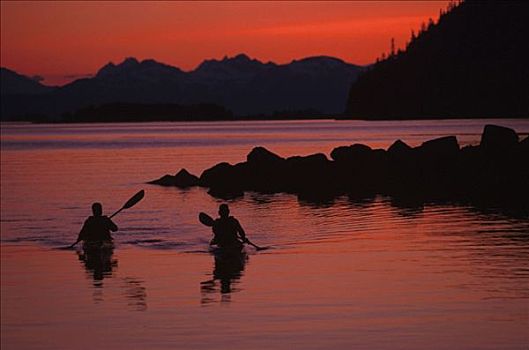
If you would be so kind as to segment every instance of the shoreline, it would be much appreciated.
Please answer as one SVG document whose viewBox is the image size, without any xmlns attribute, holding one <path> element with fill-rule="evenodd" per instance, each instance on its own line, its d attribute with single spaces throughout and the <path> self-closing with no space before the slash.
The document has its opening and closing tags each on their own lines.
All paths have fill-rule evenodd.
<svg viewBox="0 0 529 350">
<path fill-rule="evenodd" d="M 362 118 L 344 117 L 337 115 L 328 117 L 322 116 L 310 117 L 304 116 L 289 118 L 262 116 L 264 117 L 244 117 L 200 119 L 194 118 L 187 118 L 171 120 L 156 119 L 142 120 L 109 120 L 87 121 L 50 121 L 28 120 L 1 120 L 0 124 L 31 124 L 44 125 L 99 124 L 121 124 L 130 123 L 134 124 L 151 123 L 183 123 L 192 122 L 201 123 L 253 121 L 261 122 L 266 121 L 324 121 L 351 121 L 374 122 L 425 121 L 446 121 L 469 120 L 495 120 L 499 121 L 508 120 L 529 120 L 529 116 L 511 116 L 507 117 L 489 116 L 477 116 L 473 117 L 455 116 L 444 116 L 434 117 L 436 116 L 393 118 Z M 520 132 L 519 135 L 529 135 L 529 130 L 524 132 Z"/>
</svg>

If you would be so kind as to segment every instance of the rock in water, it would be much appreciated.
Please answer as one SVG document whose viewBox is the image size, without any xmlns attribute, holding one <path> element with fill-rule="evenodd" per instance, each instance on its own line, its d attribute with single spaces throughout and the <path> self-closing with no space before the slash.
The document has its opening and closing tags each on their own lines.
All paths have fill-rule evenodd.
<svg viewBox="0 0 529 350">
<path fill-rule="evenodd" d="M 247 156 L 247 163 L 251 165 L 260 165 L 265 166 L 274 165 L 284 160 L 285 159 L 281 157 L 263 147 L 255 147 Z"/>
<path fill-rule="evenodd" d="M 226 162 L 222 162 L 217 164 L 209 169 L 204 170 L 200 177 L 200 185 L 206 187 L 213 187 L 219 185 L 224 185 L 229 184 L 233 181 L 234 177 L 233 175 L 234 171 L 232 165 Z"/>
<path fill-rule="evenodd" d="M 174 186 L 182 188 L 186 188 L 198 185 L 199 180 L 197 176 L 190 174 L 187 170 L 182 168 L 175 176 L 169 175 L 165 175 L 159 179 L 148 182 L 150 184 L 155 184 L 163 186 Z"/>
<path fill-rule="evenodd" d="M 361 144 L 354 144 L 350 146 L 341 146 L 333 149 L 331 153 L 331 157 L 334 161 L 339 162 L 357 162 L 362 163 L 369 159 L 372 155 L 372 150 L 369 146 Z"/>
<path fill-rule="evenodd" d="M 387 151 L 390 155 L 398 157 L 401 156 L 408 155 L 412 148 L 408 145 L 399 139 L 398 139 L 389 147 Z"/>
<path fill-rule="evenodd" d="M 199 179 L 198 177 L 194 175 L 189 173 L 186 169 L 182 168 L 175 176 L 175 186 L 179 187 L 184 188 L 190 187 L 198 185 Z"/>
<path fill-rule="evenodd" d="M 494 125 L 489 124 L 485 126 L 482 136 L 480 146 L 484 151 L 489 152 L 493 152 L 508 151 L 513 149 L 518 143 L 518 135 L 513 129 L 505 127 Z"/>
<path fill-rule="evenodd" d="M 166 174 L 167 175 L 165 175 L 158 179 L 147 182 L 149 184 L 154 184 L 164 186 L 175 186 L 174 181 L 174 177 L 175 176 Z"/>
<path fill-rule="evenodd" d="M 455 136 L 447 136 L 424 142 L 418 149 L 424 156 L 436 158 L 441 158 L 452 157 L 458 154 L 459 149 L 459 145 Z"/>
</svg>

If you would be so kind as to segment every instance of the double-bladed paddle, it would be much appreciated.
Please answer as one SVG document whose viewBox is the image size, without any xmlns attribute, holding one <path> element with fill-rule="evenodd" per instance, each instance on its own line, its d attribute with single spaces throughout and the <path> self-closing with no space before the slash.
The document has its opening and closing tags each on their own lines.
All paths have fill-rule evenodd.
<svg viewBox="0 0 529 350">
<path fill-rule="evenodd" d="M 137 193 L 126 202 L 122 207 L 109 217 L 110 218 L 114 217 L 116 215 L 122 211 L 122 210 L 131 208 L 132 207 L 144 198 L 145 193 L 144 190 L 141 190 Z"/>
<path fill-rule="evenodd" d="M 199 221 L 204 225 L 210 227 L 212 227 L 214 223 L 214 219 L 210 216 L 207 214 L 203 212 L 200 212 L 199 215 Z M 268 247 L 260 247 L 251 242 L 250 240 L 246 239 L 247 240 L 243 243 L 247 243 L 251 245 L 257 249 L 255 250 L 264 250 L 270 248 Z"/>
<path fill-rule="evenodd" d="M 122 210 L 131 208 L 144 198 L 145 193 L 144 190 L 141 190 L 138 192 L 132 197 L 118 210 L 109 217 L 110 218 L 114 217 L 115 216 L 122 211 Z M 79 241 L 79 240 L 74 243 L 66 248 L 71 248 L 75 246 Z"/>
</svg>

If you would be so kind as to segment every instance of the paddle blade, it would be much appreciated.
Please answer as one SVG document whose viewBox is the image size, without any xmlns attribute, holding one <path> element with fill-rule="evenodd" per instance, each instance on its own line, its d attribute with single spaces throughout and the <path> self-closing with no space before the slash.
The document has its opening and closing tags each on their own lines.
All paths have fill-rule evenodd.
<svg viewBox="0 0 529 350">
<path fill-rule="evenodd" d="M 214 220 L 213 218 L 212 218 L 207 214 L 203 212 L 200 212 L 199 215 L 199 221 L 204 225 L 209 227 L 213 226 Z"/>
<path fill-rule="evenodd" d="M 136 204 L 143 199 L 145 194 L 144 190 L 141 190 L 132 197 L 124 204 L 123 209 L 127 209 L 130 208 Z"/>
<path fill-rule="evenodd" d="M 73 250 L 74 248 L 74 246 L 72 245 L 68 245 L 70 246 L 64 246 L 55 248 L 55 249 L 62 250 Z"/>
<path fill-rule="evenodd" d="M 265 250 L 271 248 L 267 246 L 268 247 L 261 247 L 256 245 L 250 241 L 248 240 L 246 240 L 246 243 L 249 244 L 255 248 L 256 248 L 257 251 Z"/>
</svg>

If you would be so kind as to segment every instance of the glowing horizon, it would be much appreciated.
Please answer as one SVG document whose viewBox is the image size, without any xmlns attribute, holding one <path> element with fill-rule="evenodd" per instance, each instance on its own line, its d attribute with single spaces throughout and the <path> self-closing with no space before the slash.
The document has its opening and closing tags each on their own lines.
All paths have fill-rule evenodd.
<svg viewBox="0 0 529 350">
<path fill-rule="evenodd" d="M 293 60 L 313 56 L 332 56 L 354 64 L 364 65 L 372 63 L 383 53 L 389 51 L 391 38 L 395 38 L 396 48 L 403 48 L 412 30 L 416 31 L 430 18 L 437 19 L 440 10 L 446 8 L 448 0 L 421 2 L 231 2 L 22 2 L 1 1 L 1 65 L 28 76 L 41 75 L 47 85 L 61 85 L 81 77 L 95 74 L 97 70 L 110 61 L 118 63 L 127 57 L 135 57 L 139 60 L 151 59 L 189 71 L 197 67 L 203 60 L 230 57 L 243 53 L 262 62 L 288 63 Z"/>
</svg>

